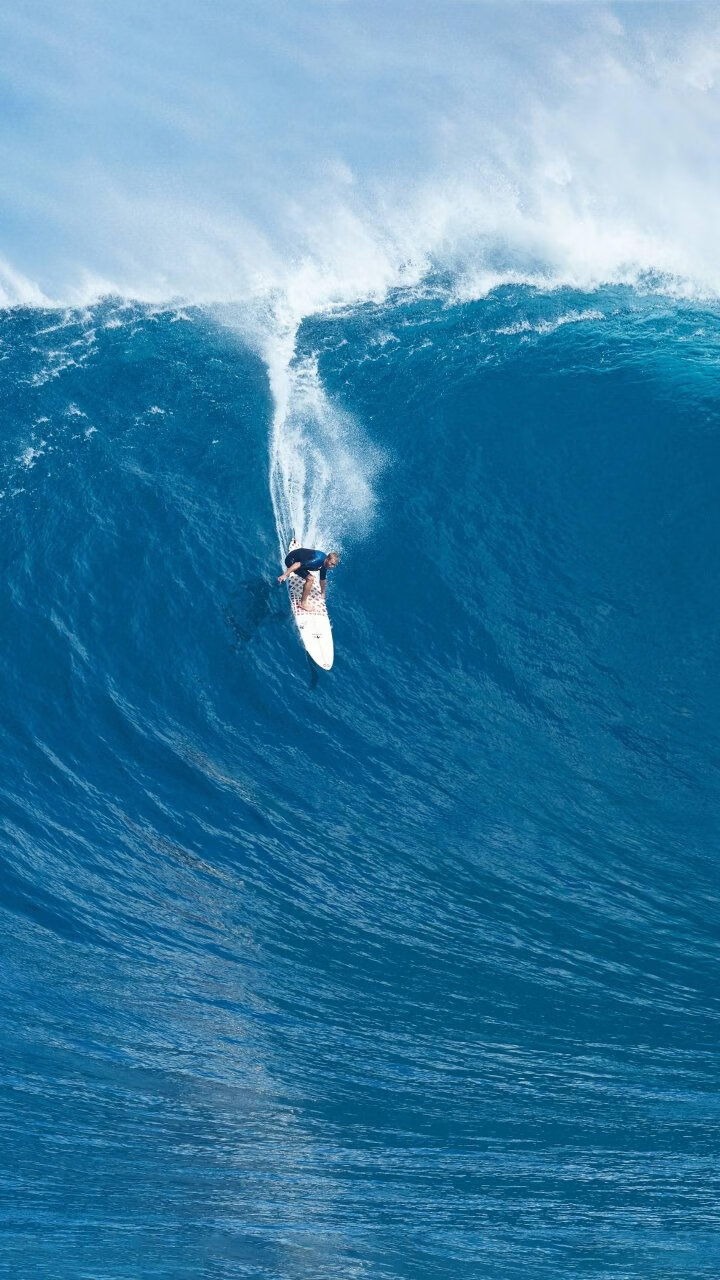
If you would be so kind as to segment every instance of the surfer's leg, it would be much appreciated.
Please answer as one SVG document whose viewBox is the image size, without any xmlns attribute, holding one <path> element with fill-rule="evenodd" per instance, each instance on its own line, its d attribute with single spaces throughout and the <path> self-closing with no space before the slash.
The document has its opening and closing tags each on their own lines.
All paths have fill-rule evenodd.
<svg viewBox="0 0 720 1280">
<path fill-rule="evenodd" d="M 311 575 L 306 570 L 306 574 L 300 604 L 300 608 L 305 608 L 307 600 L 312 588 L 313 582 Z"/>
</svg>

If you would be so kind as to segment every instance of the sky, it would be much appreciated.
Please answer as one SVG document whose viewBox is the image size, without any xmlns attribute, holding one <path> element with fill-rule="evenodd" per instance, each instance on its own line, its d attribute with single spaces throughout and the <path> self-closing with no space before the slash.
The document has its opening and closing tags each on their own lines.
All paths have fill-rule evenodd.
<svg viewBox="0 0 720 1280">
<path fill-rule="evenodd" d="M 236 301 L 280 291 L 299 314 L 338 300 L 377 296 L 396 283 L 417 281 L 433 270 L 450 270 L 468 296 L 503 278 L 547 278 L 591 287 L 602 280 L 635 280 L 648 272 L 671 276 L 682 290 L 720 292 L 720 256 L 715 225 L 720 193 L 720 15 L 715 7 L 688 2 L 615 4 L 450 0 L 213 0 L 17 0 L 0 14 L 0 302 L 85 302 L 107 291 L 150 300 Z"/>
</svg>

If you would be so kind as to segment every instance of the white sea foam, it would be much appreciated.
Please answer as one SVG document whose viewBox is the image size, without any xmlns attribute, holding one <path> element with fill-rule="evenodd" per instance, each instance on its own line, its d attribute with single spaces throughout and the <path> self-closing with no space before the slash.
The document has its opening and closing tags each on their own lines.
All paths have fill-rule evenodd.
<svg viewBox="0 0 720 1280">
<path fill-rule="evenodd" d="M 346 536 L 360 532 L 371 516 L 374 502 L 372 480 L 380 463 L 379 451 L 372 449 L 357 422 L 343 408 L 332 402 L 321 381 L 316 353 L 297 353 L 298 332 L 301 320 L 292 314 L 285 299 L 279 300 L 261 324 L 256 316 L 253 340 L 260 349 L 267 366 L 274 407 L 269 446 L 270 491 L 280 551 L 284 552 L 292 535 L 304 545 L 340 550 Z"/>
<path fill-rule="evenodd" d="M 46 305 L 52 297 L 78 306 L 110 293 L 150 302 L 230 302 L 285 292 L 295 315 L 323 304 L 369 298 L 444 270 L 455 280 L 458 298 L 475 297 L 505 281 L 590 288 L 600 283 L 657 281 L 683 293 L 720 294 L 718 114 L 720 19 L 709 5 L 525 5 L 520 24 L 516 6 L 430 2 L 375 7 L 370 26 L 358 6 L 301 6 L 302 21 L 280 0 L 266 0 L 262 32 L 243 6 L 221 6 L 208 18 L 187 0 L 158 0 L 140 43 L 131 9 L 120 0 L 100 32 L 91 23 L 86 38 L 104 68 L 101 101 L 96 77 L 78 82 L 76 64 L 85 29 L 81 17 L 68 43 L 60 13 L 47 6 L 41 37 L 29 21 L 9 24 L 0 47 L 0 72 L 48 122 L 27 165 L 27 139 L 11 115 L 3 125 L 6 170 L 21 174 L 5 195 L 15 231 L 0 260 L 0 305 Z M 68 170 L 68 154 L 89 153 L 99 108 L 124 140 L 136 130 L 138 114 L 148 123 L 141 164 L 103 134 L 91 165 Z M 184 19 L 168 66 L 166 34 L 178 29 L 178 7 Z"/>
<path fill-rule="evenodd" d="M 21 455 L 17 457 L 16 461 L 26 469 L 32 469 L 39 458 L 43 456 L 47 442 L 43 440 L 36 446 L 29 446 L 24 449 Z"/>
<path fill-rule="evenodd" d="M 584 310 L 573 310 L 551 319 L 541 320 L 534 322 L 524 319 L 508 326 L 499 327 L 494 331 L 498 335 L 512 336 L 533 333 L 543 335 L 551 333 L 566 325 L 594 321 L 604 320 L 604 313 L 597 309 L 586 309 Z"/>
<path fill-rule="evenodd" d="M 48 352 L 49 363 L 44 367 L 33 374 L 29 380 L 31 384 L 36 387 L 43 386 L 48 382 L 59 377 L 68 369 L 80 367 L 80 363 L 63 353 L 59 352 Z"/>
<path fill-rule="evenodd" d="M 285 548 L 292 533 L 305 545 L 342 549 L 344 535 L 360 530 L 373 512 L 372 477 L 377 468 L 377 456 L 369 461 L 369 449 L 356 422 L 343 409 L 333 404 L 322 386 L 315 356 L 293 359 L 282 372 L 276 367 L 272 380 L 273 390 L 277 394 L 279 378 L 282 382 L 274 414 L 270 461 L 271 494 L 281 548 Z"/>
<path fill-rule="evenodd" d="M 40 307 L 49 305 L 49 300 L 38 285 L 13 267 L 4 258 L 0 257 L 0 308 L 6 308 L 26 306 Z"/>
<path fill-rule="evenodd" d="M 26 165 L 26 137 L 5 122 L 6 168 L 21 175 L 7 194 L 17 233 L 0 263 L 0 305 L 86 305 L 107 294 L 175 307 L 178 321 L 186 304 L 242 303 L 240 325 L 266 359 L 275 404 L 271 446 L 272 493 L 281 544 L 293 530 L 306 541 L 336 541 L 372 508 L 372 470 L 359 443 L 359 427 L 326 395 L 313 356 L 295 354 L 302 317 L 407 290 L 443 287 L 449 303 L 479 298 L 504 284 L 589 291 L 610 282 L 687 297 L 720 297 L 718 106 L 720 20 L 706 5 L 525 5 L 518 23 L 518 7 L 419 0 L 411 6 L 375 6 L 370 25 L 361 6 L 293 6 L 267 0 L 260 26 L 239 6 L 222 6 L 209 17 L 185 0 L 157 0 L 140 43 L 132 15 L 119 0 L 100 32 L 93 24 L 87 39 L 104 66 L 101 113 L 96 78 L 76 78 L 81 19 L 71 46 L 48 8 L 42 42 L 31 24 L 12 23 L 0 48 L 0 70 L 48 123 L 31 166 Z M 127 150 L 94 131 L 96 117 L 127 139 L 137 132 L 137 117 L 147 120 L 146 153 L 123 160 Z M 68 155 L 91 154 L 98 158 L 68 170 Z M 50 362 L 38 379 L 57 377 L 64 364 Z M 168 64 L 166 31 L 180 31 Z"/>
</svg>

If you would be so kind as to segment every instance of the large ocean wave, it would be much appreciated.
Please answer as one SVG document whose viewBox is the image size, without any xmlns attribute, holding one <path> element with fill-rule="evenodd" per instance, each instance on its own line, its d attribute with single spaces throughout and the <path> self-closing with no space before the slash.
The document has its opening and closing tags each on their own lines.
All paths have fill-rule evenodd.
<svg viewBox="0 0 720 1280">
<path fill-rule="evenodd" d="M 72 10 L 44 1 L 0 16 L 5 218 L 0 264 L 0 511 L 3 582 L 0 956 L 5 980 L 0 1026 L 5 1074 L 0 1112 L 3 1275 L 27 1278 L 384 1277 L 406 1280 L 715 1277 L 720 1266 L 714 1136 L 717 1084 L 718 522 L 718 22 L 713 10 L 695 5 L 572 6 L 247 4 L 206 12 L 183 0 Z M 275 578 L 289 535 L 343 553 L 328 589 L 337 658 L 328 677 L 308 664 Z"/>
<path fill-rule="evenodd" d="M 2 317 L 3 736 L 2 825 L 5 1105 L 2 1111 L 4 1254 L 9 1275 L 498 1276 L 712 1276 L 718 1265 L 712 1143 L 718 1009 L 715 979 L 717 751 L 717 309 L 619 287 L 583 292 L 505 287 L 476 302 L 453 302 L 436 287 L 304 319 L 272 360 L 231 314 L 107 301 L 85 311 L 15 309 Z M 310 673 L 277 585 L 278 536 L 301 519 L 344 546 L 329 592 L 338 660 L 330 678 Z M 304 483 L 286 488 L 295 464 Z"/>
</svg>

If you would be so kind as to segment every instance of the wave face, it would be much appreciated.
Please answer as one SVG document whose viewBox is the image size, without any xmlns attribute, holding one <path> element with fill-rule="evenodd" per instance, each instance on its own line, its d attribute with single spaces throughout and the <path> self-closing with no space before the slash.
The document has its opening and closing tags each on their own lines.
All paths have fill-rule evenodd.
<svg viewBox="0 0 720 1280">
<path fill-rule="evenodd" d="M 719 1270 L 714 1124 L 717 1107 L 718 516 L 717 310 L 614 287 L 584 293 L 504 287 L 475 302 L 454 301 L 439 289 L 309 318 L 264 357 L 215 313 L 107 302 L 88 311 L 15 310 L 2 316 L 2 804 L 3 1138 L 2 1209 L 6 1274 L 39 1277 L 476 1277 L 709 1277 Z M 338 658 L 329 678 L 309 669 L 274 578 L 289 522 L 343 549 L 328 589 Z"/>
</svg>

